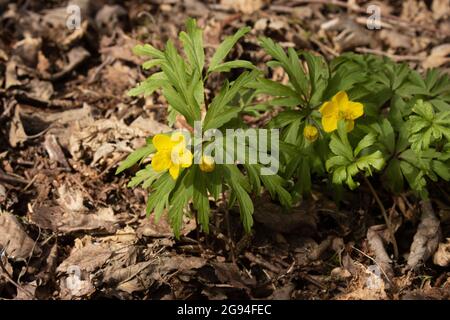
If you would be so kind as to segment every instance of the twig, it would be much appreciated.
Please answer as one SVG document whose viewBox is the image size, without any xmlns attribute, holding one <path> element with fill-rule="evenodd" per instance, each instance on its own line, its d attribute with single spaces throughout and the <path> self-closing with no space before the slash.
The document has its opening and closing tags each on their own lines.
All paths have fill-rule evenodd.
<svg viewBox="0 0 450 320">
<path fill-rule="evenodd" d="M 257 257 L 250 252 L 247 252 L 243 255 L 252 262 L 257 264 L 268 270 L 269 270 L 277 274 L 281 273 L 281 269 L 271 264 L 264 260 Z"/>
<path fill-rule="evenodd" d="M 14 176 L 4 173 L 1 170 L 0 173 L 0 181 L 3 181 L 8 183 L 19 184 L 24 184 L 26 185 L 30 182 L 25 179 L 19 176 Z"/>
<path fill-rule="evenodd" d="M 387 225 L 394 251 L 394 256 L 397 260 L 399 255 L 398 248 L 393 227 L 385 209 L 376 191 L 368 179 L 364 175 L 364 179 L 375 199 L 379 207 L 382 212 L 386 225 Z"/>
<path fill-rule="evenodd" d="M 402 55 L 404 56 L 398 55 L 390 54 L 386 52 L 379 50 L 367 48 L 357 48 L 354 50 L 360 53 L 365 53 L 378 55 L 387 57 L 397 62 L 406 61 L 419 61 L 419 62 L 424 60 L 424 58 L 416 56 L 408 55 Z"/>
</svg>

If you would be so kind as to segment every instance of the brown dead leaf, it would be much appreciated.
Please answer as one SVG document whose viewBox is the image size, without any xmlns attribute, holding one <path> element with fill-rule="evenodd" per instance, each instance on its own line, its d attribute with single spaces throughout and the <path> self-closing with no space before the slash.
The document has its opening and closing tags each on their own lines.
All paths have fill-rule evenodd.
<svg viewBox="0 0 450 320">
<path fill-rule="evenodd" d="M 434 19 L 438 20 L 443 18 L 447 18 L 450 17 L 450 0 L 433 0 L 432 5 L 432 10 Z"/>
<path fill-rule="evenodd" d="M 422 63 L 423 68 L 427 69 L 439 67 L 445 64 L 450 62 L 450 43 L 446 44 L 443 44 L 432 49 L 430 54 Z"/>
<path fill-rule="evenodd" d="M 406 49 L 411 48 L 411 38 L 407 35 L 396 32 L 396 31 L 384 29 L 380 31 L 380 39 L 384 41 L 391 48 L 395 49 L 402 48 Z"/>
<path fill-rule="evenodd" d="M 127 11 L 123 7 L 119 5 L 103 5 L 101 9 L 97 13 L 95 17 L 95 22 L 98 28 L 103 32 L 111 34 L 115 32 L 119 28 L 124 29 L 125 25 L 124 24 L 128 17 Z"/>
<path fill-rule="evenodd" d="M 231 263 L 227 263 L 214 262 L 212 265 L 215 271 L 215 273 L 220 283 L 227 284 L 234 288 L 241 289 L 248 292 L 250 290 L 248 286 L 252 286 L 256 284 L 256 280 L 252 277 L 251 279 L 243 275 L 239 269 L 236 264 Z"/>
<path fill-rule="evenodd" d="M 24 64 L 30 67 L 35 67 L 38 61 L 38 54 L 41 48 L 42 44 L 42 38 L 33 38 L 28 35 L 25 38 L 18 42 L 14 46 L 14 54 L 20 57 Z"/>
<path fill-rule="evenodd" d="M 56 232 L 65 234 L 82 231 L 86 233 L 91 232 L 101 232 L 114 233 L 117 228 L 115 224 L 117 220 L 115 219 L 114 214 L 111 208 L 102 208 L 95 212 L 72 211 L 66 210 L 59 206 L 54 206 L 50 207 L 46 206 L 39 206 L 34 209 L 30 216 L 31 221 L 44 229 L 48 229 Z"/>
<path fill-rule="evenodd" d="M 421 201 L 421 210 L 422 212 L 421 221 L 418 227 L 411 246 L 410 253 L 407 260 L 407 270 L 414 269 L 422 262 L 426 261 L 433 255 L 437 248 L 439 243 L 441 233 L 439 220 L 436 216 L 430 202 L 428 201 Z"/>
<path fill-rule="evenodd" d="M 330 32 L 334 31 L 339 33 L 333 38 L 335 45 L 335 49 L 340 52 L 360 46 L 370 46 L 373 42 L 373 38 L 367 36 L 367 30 L 362 27 L 358 24 L 352 19 L 347 16 L 341 16 L 326 22 L 321 25 L 321 29 Z"/>
<path fill-rule="evenodd" d="M 0 246 L 4 248 L 9 258 L 16 260 L 25 260 L 29 258 L 33 254 L 37 255 L 41 255 L 41 249 L 36 245 L 34 240 L 30 238 L 18 220 L 15 216 L 8 212 L 4 212 L 0 211 Z"/>
<path fill-rule="evenodd" d="M 358 262 L 351 260 L 351 273 L 353 277 L 346 291 L 342 294 L 338 294 L 334 299 L 339 300 L 386 300 L 388 297 L 385 291 L 385 284 L 381 277 L 381 273 L 377 266 L 371 266 L 367 267 Z"/>
<path fill-rule="evenodd" d="M 226 9 L 230 10 L 239 11 L 245 14 L 250 14 L 261 9 L 264 6 L 270 2 L 269 0 L 220 0 L 221 6 L 222 6 Z"/>
<path fill-rule="evenodd" d="M 288 233 L 298 231 L 304 236 L 307 236 L 315 233 L 317 220 L 316 212 L 313 201 L 303 201 L 299 207 L 293 208 L 291 212 L 284 213 L 282 207 L 272 202 L 266 194 L 255 200 L 255 208 L 254 217 L 256 221 L 271 229 L 281 233 Z"/>
<path fill-rule="evenodd" d="M 434 255 L 433 260 L 434 264 L 438 265 L 442 267 L 446 267 L 450 265 L 450 238 L 447 238 L 447 242 L 445 243 L 440 243 L 437 250 Z"/>
<path fill-rule="evenodd" d="M 136 231 L 139 237 L 145 236 L 155 238 L 169 238 L 173 237 L 173 231 L 168 220 L 167 214 L 164 214 L 156 224 L 155 220 L 155 216 L 153 214 L 147 218 L 140 221 L 140 225 Z M 195 219 L 191 219 L 185 216 L 183 219 L 183 225 L 180 234 L 184 236 L 196 229 L 195 223 Z"/>
<path fill-rule="evenodd" d="M 67 259 L 64 260 L 57 268 L 57 272 L 62 273 L 67 273 L 68 269 L 72 266 L 77 266 L 80 270 L 85 271 L 91 273 L 101 268 L 112 255 L 113 254 L 110 247 L 105 244 L 96 244 L 92 243 L 80 248 L 74 248 Z"/>
<path fill-rule="evenodd" d="M 62 165 L 67 168 L 69 168 L 69 165 L 56 137 L 52 134 L 46 134 L 45 139 L 44 146 L 51 161 L 54 161 Z"/>
<path fill-rule="evenodd" d="M 7 62 L 6 66 L 5 79 L 5 89 L 12 88 L 10 87 L 18 86 L 22 84 L 22 82 L 18 80 L 17 71 L 17 63 L 16 59 L 11 59 Z"/>
<path fill-rule="evenodd" d="M 394 273 L 391 265 L 392 261 L 386 251 L 385 246 L 389 238 L 389 233 L 385 225 L 377 225 L 369 227 L 367 234 L 367 238 L 370 248 L 374 252 L 375 260 L 384 273 L 388 278 L 388 280 L 393 279 Z"/>
</svg>

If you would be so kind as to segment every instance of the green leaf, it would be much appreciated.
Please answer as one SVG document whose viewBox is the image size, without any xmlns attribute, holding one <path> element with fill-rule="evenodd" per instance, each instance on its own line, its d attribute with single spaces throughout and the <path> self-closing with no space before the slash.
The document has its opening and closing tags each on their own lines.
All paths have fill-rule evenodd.
<svg viewBox="0 0 450 320">
<path fill-rule="evenodd" d="M 155 180 L 159 178 L 161 176 L 161 172 L 155 172 L 151 166 L 152 165 L 147 165 L 145 168 L 137 172 L 135 176 L 131 180 L 128 184 L 128 187 L 132 188 L 135 187 L 140 184 L 143 183 L 143 188 L 147 188 L 151 186 Z"/>
<path fill-rule="evenodd" d="M 254 69 L 257 68 L 249 61 L 241 60 L 233 60 L 235 61 L 231 61 L 220 64 L 210 70 L 210 72 L 228 72 L 232 69 L 237 68 Z"/>
<path fill-rule="evenodd" d="M 184 49 L 189 62 L 192 68 L 194 68 L 200 75 L 202 74 L 205 61 L 205 58 L 203 42 L 203 34 L 202 29 L 198 28 L 197 24 L 195 19 L 189 18 L 186 23 L 187 33 L 183 32 L 180 33 L 180 39 L 183 44 Z"/>
<path fill-rule="evenodd" d="M 163 52 L 155 48 L 149 44 L 145 44 L 143 45 L 138 45 L 133 48 L 133 53 L 137 55 L 143 56 L 147 56 L 153 58 L 164 59 L 165 57 Z"/>
<path fill-rule="evenodd" d="M 370 133 L 365 136 L 360 141 L 356 147 L 354 151 L 354 155 L 357 156 L 358 156 L 361 151 L 371 146 L 375 143 L 376 139 L 377 136 L 375 134 L 371 133 Z"/>
<path fill-rule="evenodd" d="M 155 222 L 157 223 L 164 212 L 164 208 L 169 207 L 169 198 L 171 193 L 175 187 L 176 183 L 172 178 L 168 172 L 166 172 L 156 181 L 153 190 L 149 195 L 147 202 L 147 207 L 146 209 L 147 215 L 150 215 L 152 211 L 154 211 L 155 217 Z"/>
<path fill-rule="evenodd" d="M 172 196 L 170 200 L 170 206 L 168 214 L 171 226 L 174 232 L 176 238 L 179 239 L 183 222 L 184 210 L 193 196 L 193 170 L 188 170 L 184 175 L 178 178 L 177 184 Z"/>
<path fill-rule="evenodd" d="M 224 165 L 224 177 L 227 182 L 231 187 L 232 190 L 236 197 L 239 204 L 241 220 L 243 224 L 245 230 L 248 234 L 250 232 L 253 225 L 253 217 L 252 217 L 254 209 L 252 200 L 251 199 L 247 192 L 250 188 L 249 184 L 246 179 L 238 169 L 235 165 Z"/>
<path fill-rule="evenodd" d="M 150 144 L 143 147 L 141 148 L 136 150 L 129 155 L 127 157 L 120 165 L 116 171 L 116 175 L 131 167 L 140 161 L 156 151 L 156 150 L 152 144 Z"/>
<path fill-rule="evenodd" d="M 197 212 L 197 219 L 202 227 L 204 232 L 209 233 L 209 221 L 210 209 L 208 196 L 207 183 L 208 178 L 206 174 L 201 171 L 198 166 L 196 166 L 194 175 L 195 175 L 194 183 L 193 196 L 193 205 Z"/>
<path fill-rule="evenodd" d="M 257 75 L 258 75 L 258 71 L 253 71 L 251 72 L 243 72 L 231 85 L 226 81 L 223 85 L 221 90 L 219 94 L 215 96 L 210 105 L 206 114 L 204 121 L 203 129 L 206 130 L 213 128 L 218 128 L 216 118 L 221 116 L 223 118 L 219 121 L 219 124 L 223 124 L 230 119 L 236 114 L 229 109 L 226 109 L 227 105 L 234 99 L 241 89 L 245 87 L 249 83 L 254 80 Z M 241 110 L 237 109 L 237 113 Z"/>
<path fill-rule="evenodd" d="M 208 70 L 208 73 L 212 72 L 223 60 L 228 54 L 238 40 L 251 30 L 251 28 L 249 27 L 244 27 L 240 29 L 232 36 L 227 37 L 219 46 L 211 59 Z"/>
</svg>

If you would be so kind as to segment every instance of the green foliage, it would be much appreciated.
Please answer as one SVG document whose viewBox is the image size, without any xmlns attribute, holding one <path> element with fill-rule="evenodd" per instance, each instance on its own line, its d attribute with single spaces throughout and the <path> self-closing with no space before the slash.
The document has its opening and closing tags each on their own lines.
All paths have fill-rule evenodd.
<svg viewBox="0 0 450 320">
<path fill-rule="evenodd" d="M 149 58 L 142 67 L 152 73 L 135 88 L 128 91 L 131 96 L 152 95 L 157 89 L 168 101 L 169 124 L 173 124 L 177 115 L 183 116 L 191 127 L 195 121 L 202 121 L 203 130 L 214 129 L 224 133 L 226 129 L 249 128 L 241 116 L 245 114 L 257 117 L 276 109 L 276 113 L 267 124 L 267 128 L 281 130 L 279 146 L 280 158 L 280 170 L 276 175 L 260 175 L 261 165 L 245 161 L 233 164 L 216 164 L 212 172 L 205 172 L 196 164 L 182 169 L 178 178 L 174 180 L 168 172 L 156 172 L 150 164 L 139 170 L 129 183 L 129 187 L 141 186 L 149 190 L 147 213 L 154 213 L 157 221 L 166 211 L 176 236 L 180 235 L 183 219 L 193 208 L 203 231 L 209 232 L 210 215 L 214 211 L 209 201 L 227 198 L 229 207 L 238 205 L 244 230 L 250 231 L 253 224 L 253 199 L 265 191 L 286 209 L 311 192 L 313 181 L 326 181 L 333 186 L 335 193 L 341 193 L 347 187 L 352 190 L 358 187 L 361 178 L 379 177 L 385 188 L 395 193 L 411 190 L 421 197 L 427 197 L 429 184 L 450 180 L 450 77 L 431 69 L 422 75 L 403 64 L 396 63 L 384 57 L 346 53 L 328 62 L 323 57 L 304 51 L 297 52 L 292 48 L 285 49 L 270 38 L 260 38 L 260 44 L 272 60 L 267 63 L 268 68 L 282 67 L 289 79 L 288 83 L 280 83 L 269 79 L 250 62 L 242 60 L 226 61 L 227 57 L 237 42 L 251 30 L 247 27 L 239 30 L 220 44 L 208 64 L 205 55 L 202 31 L 192 18 L 186 22 L 186 31 L 180 32 L 179 39 L 182 50 L 178 51 L 175 43 L 169 40 L 162 51 L 148 44 L 136 46 L 133 53 Z M 150 139 L 146 145 L 130 154 L 119 166 L 117 174 L 142 163 L 157 152 Z M 333 115 L 339 118 L 337 130 L 324 129 L 325 114 L 322 106 L 337 108 L 333 103 L 344 90 L 350 101 Z M 218 92 L 206 89 L 208 77 L 213 73 L 227 72 L 236 68 L 241 73 L 232 81 L 225 80 Z M 351 116 L 356 103 L 363 104 L 363 115 Z M 247 156 L 253 152 L 244 140 Z M 207 141 L 202 147 L 213 145 Z"/>
<path fill-rule="evenodd" d="M 367 175 L 372 175 L 372 169 L 381 170 L 385 162 L 383 158 L 382 152 L 378 150 L 371 153 L 365 152 L 376 140 L 376 136 L 370 133 L 363 137 L 359 142 L 354 149 L 352 147 L 348 139 L 344 123 L 340 121 L 338 129 L 338 134 L 334 133 L 332 134 L 330 144 L 330 149 L 333 154 L 326 162 L 326 169 L 332 173 L 332 182 L 336 184 L 341 184 L 345 182 L 353 191 L 360 183 L 353 181 L 354 176 L 361 172 Z"/>
</svg>

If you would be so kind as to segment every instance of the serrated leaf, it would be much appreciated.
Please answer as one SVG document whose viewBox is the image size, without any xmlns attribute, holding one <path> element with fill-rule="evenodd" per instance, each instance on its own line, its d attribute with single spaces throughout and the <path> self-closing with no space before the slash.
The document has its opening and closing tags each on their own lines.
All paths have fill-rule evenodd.
<svg viewBox="0 0 450 320">
<path fill-rule="evenodd" d="M 138 149 L 133 152 L 122 162 L 121 163 L 116 171 L 116 175 L 131 167 L 140 161 L 156 151 L 156 150 L 152 144 L 149 144 L 144 147 Z"/>
<path fill-rule="evenodd" d="M 244 27 L 240 29 L 232 36 L 227 37 L 219 46 L 211 59 L 208 70 L 208 73 L 215 69 L 223 60 L 228 54 L 238 40 L 251 30 L 251 28 L 249 27 Z"/>
<path fill-rule="evenodd" d="M 239 68 L 251 69 L 255 69 L 256 68 L 250 61 L 240 60 L 233 60 L 235 61 L 231 61 L 223 63 L 222 63 L 211 69 L 210 72 L 228 72 L 232 69 Z"/>
</svg>

